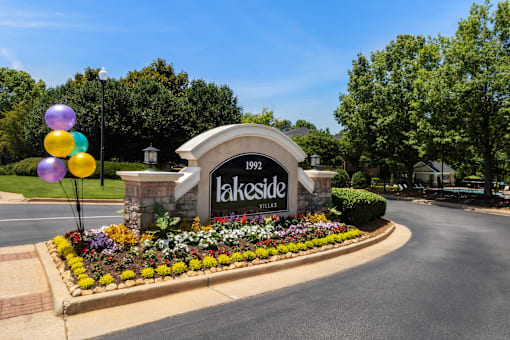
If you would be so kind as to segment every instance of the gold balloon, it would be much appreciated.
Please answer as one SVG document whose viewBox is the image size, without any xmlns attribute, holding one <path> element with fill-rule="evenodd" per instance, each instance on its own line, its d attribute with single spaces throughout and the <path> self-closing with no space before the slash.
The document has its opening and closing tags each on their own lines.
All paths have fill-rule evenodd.
<svg viewBox="0 0 510 340">
<path fill-rule="evenodd" d="M 94 158 L 90 154 L 82 152 L 74 155 L 70 158 L 68 163 L 68 167 L 71 173 L 75 176 L 80 178 L 84 178 L 89 176 L 93 174 L 96 168 L 96 162 Z"/>
<path fill-rule="evenodd" d="M 58 157 L 65 157 L 70 154 L 73 150 L 75 145 L 74 140 L 71 134 L 65 131 L 61 130 L 54 130 L 47 135 L 44 140 L 44 146 L 47 152 L 53 156 Z"/>
</svg>

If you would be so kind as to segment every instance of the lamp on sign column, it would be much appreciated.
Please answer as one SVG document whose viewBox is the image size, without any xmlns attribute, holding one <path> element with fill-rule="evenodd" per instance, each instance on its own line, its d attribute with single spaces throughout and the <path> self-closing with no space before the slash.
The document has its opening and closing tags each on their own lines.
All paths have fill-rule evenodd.
<svg viewBox="0 0 510 340">
<path fill-rule="evenodd" d="M 320 156 L 316 154 L 315 154 L 311 156 L 310 155 L 311 165 L 312 167 L 317 170 L 317 168 L 320 164 Z"/>
<path fill-rule="evenodd" d="M 101 119 L 101 138 L 100 161 L 100 183 L 103 188 L 104 185 L 104 90 L 105 84 L 108 78 L 108 74 L 105 68 L 106 67 L 102 67 L 98 75 L 102 85 L 102 96 Z"/>
<path fill-rule="evenodd" d="M 142 150 L 144 153 L 144 162 L 142 163 L 148 164 L 148 168 L 147 171 L 155 171 L 152 167 L 152 165 L 158 164 L 158 154 L 157 154 L 160 150 L 156 148 L 154 148 L 151 143 L 151 145 L 150 146 Z"/>
</svg>

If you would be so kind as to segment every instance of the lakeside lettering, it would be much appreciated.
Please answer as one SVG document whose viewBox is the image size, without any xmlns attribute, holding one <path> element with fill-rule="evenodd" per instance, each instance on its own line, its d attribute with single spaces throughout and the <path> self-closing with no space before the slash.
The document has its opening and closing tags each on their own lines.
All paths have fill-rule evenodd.
<svg viewBox="0 0 510 340">
<path fill-rule="evenodd" d="M 238 183 L 238 176 L 234 176 L 232 185 L 227 183 L 222 184 L 222 176 L 218 176 L 216 179 L 216 202 L 230 202 L 235 201 L 268 199 L 279 198 L 285 198 L 286 194 L 286 182 L 278 182 L 277 176 L 272 176 L 272 181 L 268 183 L 268 179 L 264 178 L 262 182 L 256 183 Z"/>
</svg>

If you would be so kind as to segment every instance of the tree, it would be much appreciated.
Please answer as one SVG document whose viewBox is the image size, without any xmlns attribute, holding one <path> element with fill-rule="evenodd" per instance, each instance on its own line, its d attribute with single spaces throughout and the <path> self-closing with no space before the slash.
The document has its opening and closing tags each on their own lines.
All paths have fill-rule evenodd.
<svg viewBox="0 0 510 340">
<path fill-rule="evenodd" d="M 308 155 L 318 154 L 321 158 L 321 164 L 338 167 L 343 165 L 343 160 L 340 153 L 340 141 L 329 134 L 329 130 L 311 130 L 304 136 L 296 135 L 291 137 L 303 150 Z M 305 163 L 309 164 L 308 158 Z"/>
<path fill-rule="evenodd" d="M 492 5 L 487 0 L 483 5 L 473 4 L 468 18 L 459 21 L 458 28 L 445 57 L 445 64 L 451 65 L 454 71 L 448 75 L 450 80 L 454 83 L 452 90 L 458 102 L 458 109 L 455 113 L 455 122 L 463 135 L 468 138 L 471 144 L 483 159 L 485 185 L 483 194 L 490 197 L 494 171 L 496 167 L 496 155 L 502 151 L 508 141 L 510 130 L 510 123 L 509 114 L 510 100 L 508 95 L 510 91 L 510 1 L 499 2 L 496 11 L 491 12 Z"/>
<path fill-rule="evenodd" d="M 174 69 L 172 64 L 168 64 L 164 59 L 158 58 L 150 64 L 139 71 L 135 69 L 135 70 L 128 72 L 127 77 L 120 79 L 130 88 L 134 88 L 138 82 L 144 79 L 152 79 L 159 82 L 173 94 L 177 96 L 184 96 L 186 88 L 188 87 L 188 75 L 184 72 L 175 73 Z"/>
<path fill-rule="evenodd" d="M 311 130 L 317 130 L 316 126 L 312 123 L 309 122 L 305 120 L 300 119 L 296 121 L 292 128 L 294 129 L 301 128 L 307 128 Z"/>
<path fill-rule="evenodd" d="M 274 125 L 274 127 L 284 132 L 292 129 L 292 122 L 286 119 L 276 119 Z"/>
<path fill-rule="evenodd" d="M 274 127 L 276 122 L 276 119 L 275 119 L 273 110 L 269 110 L 268 108 L 264 107 L 260 113 L 248 113 L 250 112 L 244 113 L 241 117 L 241 122 L 244 124 L 258 124 L 270 126 Z"/>
<path fill-rule="evenodd" d="M 26 106 L 29 105 L 36 101 L 45 89 L 45 83 L 41 80 L 37 82 L 26 72 L 2 67 L 0 70 L 0 119 L 4 113 L 16 109 L 16 106 L 24 102 Z"/>
<path fill-rule="evenodd" d="M 73 79 L 69 80 L 69 81 L 73 86 L 77 87 L 81 87 L 87 82 L 94 81 L 98 81 L 99 79 L 99 74 L 98 76 L 100 69 L 98 68 L 93 68 L 87 67 L 84 72 L 83 74 L 78 72 L 74 75 Z"/>
<path fill-rule="evenodd" d="M 383 51 L 372 52 L 370 60 L 361 54 L 353 62 L 353 68 L 349 71 L 348 94 L 340 94 L 340 104 L 335 113 L 336 118 L 345 128 L 357 149 L 363 149 L 359 162 L 394 168 L 402 168 L 406 170 L 408 183 L 412 187 L 412 177 L 414 165 L 419 159 L 422 148 L 419 127 L 425 118 L 425 114 L 418 104 L 422 99 L 415 90 L 415 83 L 420 69 L 428 67 L 434 62 L 426 58 L 420 58 L 420 53 L 427 43 L 423 36 L 399 35 L 396 40 L 390 42 Z"/>
</svg>

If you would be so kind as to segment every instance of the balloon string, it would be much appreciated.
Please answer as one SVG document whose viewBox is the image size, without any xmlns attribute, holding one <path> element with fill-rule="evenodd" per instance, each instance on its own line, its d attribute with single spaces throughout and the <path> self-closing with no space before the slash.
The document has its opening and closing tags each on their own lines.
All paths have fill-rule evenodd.
<svg viewBox="0 0 510 340">
<path fill-rule="evenodd" d="M 83 186 L 83 178 L 81 178 L 81 200 L 82 204 L 81 202 L 82 210 L 82 216 L 84 216 L 84 210 L 83 197 L 84 193 Z M 82 225 L 82 230 L 84 230 L 84 225 Z"/>
<path fill-rule="evenodd" d="M 69 197 L 63 185 L 61 180 L 59 180 L 59 183 L 66 197 L 68 203 L 72 211 L 75 221 L 75 222 L 78 228 L 78 220 L 77 218 Z"/>
<path fill-rule="evenodd" d="M 81 205 L 79 193 L 79 188 L 76 177 L 73 182 L 74 186 L 73 186 L 75 194 L 76 202 L 76 207 L 78 215 L 79 224 L 78 229 L 78 230 L 81 234 L 83 230 L 83 225 L 81 213 Z"/>
</svg>

